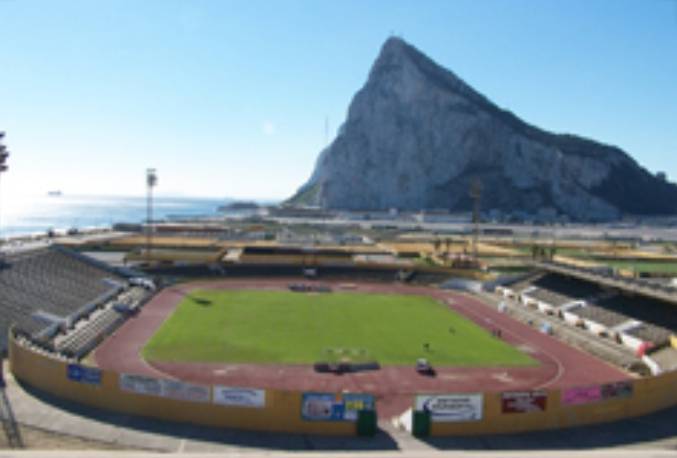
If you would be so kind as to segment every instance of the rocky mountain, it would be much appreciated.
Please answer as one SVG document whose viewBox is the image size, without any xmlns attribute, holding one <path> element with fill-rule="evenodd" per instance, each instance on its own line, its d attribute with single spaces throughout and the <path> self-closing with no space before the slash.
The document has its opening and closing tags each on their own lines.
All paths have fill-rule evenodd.
<svg viewBox="0 0 677 458">
<path fill-rule="evenodd" d="M 526 123 L 510 112 L 498 107 L 451 72 L 441 67 L 419 51 L 399 38 L 389 38 L 384 44 L 364 86 L 353 98 L 346 120 L 333 143 L 321 152 L 311 177 L 288 202 L 297 204 L 318 205 L 327 209 L 372 210 L 395 208 L 403 210 L 438 209 L 465 211 L 473 207 L 468 191 L 472 182 L 478 179 L 482 186 L 481 207 L 483 211 L 495 209 L 505 212 L 521 211 L 531 213 L 549 209 L 577 220 L 613 220 L 624 214 L 656 215 L 677 213 L 677 186 L 651 174 L 620 149 L 576 136 L 550 133 Z"/>
</svg>

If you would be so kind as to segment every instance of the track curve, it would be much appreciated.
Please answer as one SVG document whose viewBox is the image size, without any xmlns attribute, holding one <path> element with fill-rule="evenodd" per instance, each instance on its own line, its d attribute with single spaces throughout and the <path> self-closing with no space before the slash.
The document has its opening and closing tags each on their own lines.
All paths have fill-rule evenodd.
<svg viewBox="0 0 677 458">
<path fill-rule="evenodd" d="M 426 295 L 438 300 L 485 329 L 499 328 L 506 342 L 526 352 L 540 363 L 538 367 L 437 367 L 437 377 L 427 377 L 417 374 L 412 367 L 392 366 L 376 371 L 337 375 L 316 373 L 309 365 L 296 365 L 146 362 L 141 355 L 142 348 L 174 310 L 184 296 L 197 289 L 287 289 L 287 284 L 306 280 L 297 278 L 265 279 L 233 279 L 210 281 L 198 281 L 169 287 L 161 291 L 143 307 L 139 315 L 127 321 L 95 351 L 94 358 L 99 367 L 119 372 L 175 378 L 200 383 L 288 390 L 304 390 L 338 392 L 343 390 L 370 392 L 376 396 L 380 415 L 387 417 L 401 413 L 412 405 L 412 394 L 424 392 L 476 392 L 555 388 L 622 380 L 629 378 L 627 374 L 592 356 L 569 346 L 524 324 L 470 296 L 432 287 L 385 283 L 343 282 L 326 281 L 333 289 L 380 293 Z"/>
</svg>

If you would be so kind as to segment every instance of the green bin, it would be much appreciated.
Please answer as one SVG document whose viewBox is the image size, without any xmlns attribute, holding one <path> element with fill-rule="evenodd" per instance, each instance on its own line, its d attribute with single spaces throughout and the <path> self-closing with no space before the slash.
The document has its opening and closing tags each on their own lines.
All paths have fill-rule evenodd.
<svg viewBox="0 0 677 458">
<path fill-rule="evenodd" d="M 431 417 L 429 411 L 414 411 L 412 421 L 412 432 L 414 436 L 420 438 L 424 437 L 428 437 L 430 433 L 431 423 Z"/>
<path fill-rule="evenodd" d="M 377 431 L 377 415 L 375 410 L 358 410 L 357 425 L 357 436 L 374 436 Z"/>
</svg>

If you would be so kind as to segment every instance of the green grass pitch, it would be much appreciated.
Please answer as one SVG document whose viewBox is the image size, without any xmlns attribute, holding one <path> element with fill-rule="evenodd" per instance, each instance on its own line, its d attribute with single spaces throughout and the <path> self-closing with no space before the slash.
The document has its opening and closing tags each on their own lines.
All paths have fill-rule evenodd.
<svg viewBox="0 0 677 458">
<path fill-rule="evenodd" d="M 425 357 L 435 366 L 516 366 L 537 364 L 530 357 L 498 339 L 442 304 L 429 297 L 417 296 L 342 292 L 311 294 L 284 291 L 214 290 L 192 291 L 147 344 L 143 352 L 144 359 L 153 361 L 309 364 L 322 360 L 331 360 L 333 355 L 346 355 L 351 360 L 376 360 L 382 365 L 412 365 L 418 358 Z M 429 344 L 429 350 L 424 349 L 424 342 Z"/>
</svg>

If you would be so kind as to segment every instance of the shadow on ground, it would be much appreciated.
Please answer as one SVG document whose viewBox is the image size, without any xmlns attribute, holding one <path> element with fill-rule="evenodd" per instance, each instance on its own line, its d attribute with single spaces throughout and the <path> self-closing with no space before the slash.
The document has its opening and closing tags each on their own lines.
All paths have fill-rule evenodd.
<svg viewBox="0 0 677 458">
<path fill-rule="evenodd" d="M 145 432 L 168 436 L 177 439 L 237 447 L 292 451 L 324 450 L 328 451 L 351 450 L 379 451 L 398 450 L 398 445 L 389 434 L 381 430 L 373 437 L 340 437 L 258 432 L 208 427 L 182 423 L 176 423 L 123 414 L 119 414 L 90 407 L 64 400 L 21 382 L 17 382 L 26 393 L 50 405 L 80 416 L 104 423 Z M 184 451 L 189 452 L 191 447 L 189 443 Z M 204 450 L 204 443 L 199 449 Z"/>
<path fill-rule="evenodd" d="M 475 437 L 427 438 L 423 441 L 435 448 L 443 450 L 571 450 L 617 447 L 651 448 L 677 450 L 677 406 L 650 415 L 609 423 L 557 430 L 518 434 Z"/>
</svg>

